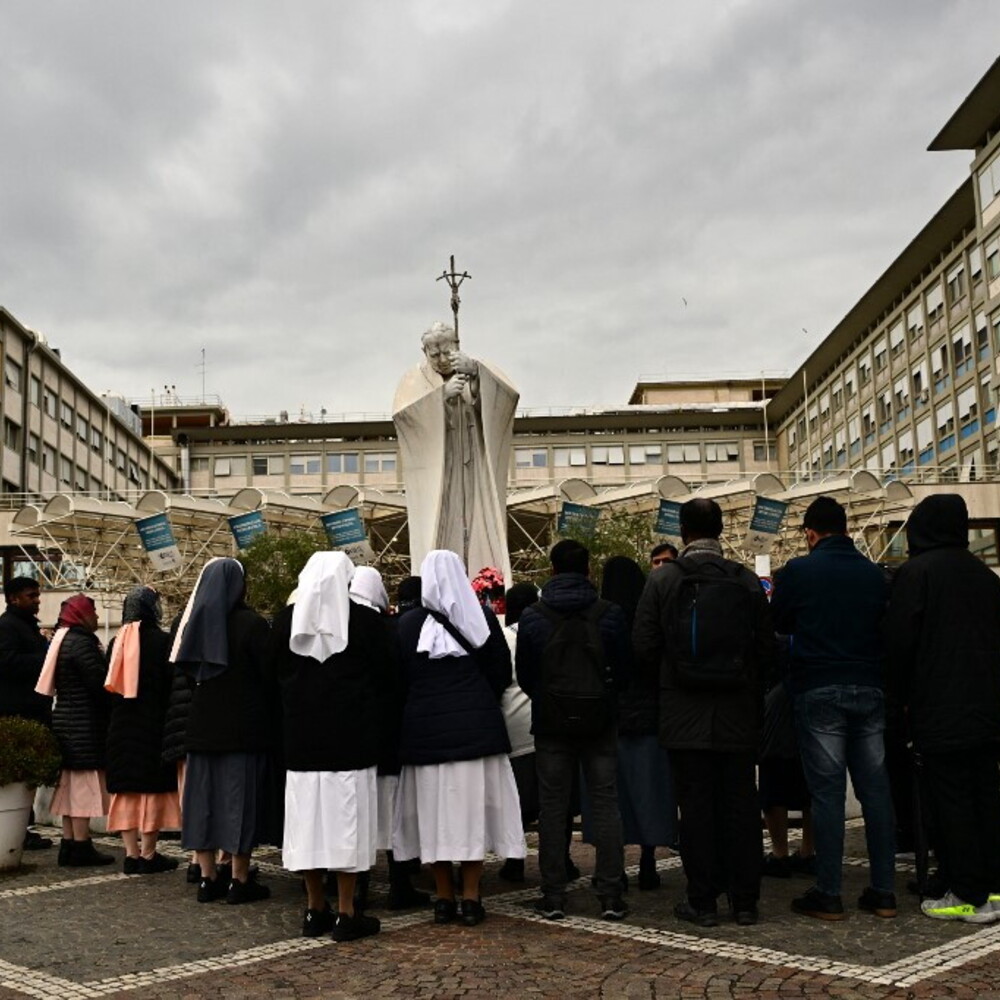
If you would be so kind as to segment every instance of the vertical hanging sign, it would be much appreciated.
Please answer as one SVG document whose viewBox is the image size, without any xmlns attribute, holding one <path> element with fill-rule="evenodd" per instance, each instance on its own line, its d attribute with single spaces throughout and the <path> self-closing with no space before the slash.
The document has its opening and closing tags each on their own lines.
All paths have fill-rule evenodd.
<svg viewBox="0 0 1000 1000">
<path fill-rule="evenodd" d="M 151 563 L 154 570 L 162 572 L 179 568 L 182 564 L 182 559 L 166 513 L 161 513 L 137 520 L 135 524 L 143 547 Z"/>
</svg>

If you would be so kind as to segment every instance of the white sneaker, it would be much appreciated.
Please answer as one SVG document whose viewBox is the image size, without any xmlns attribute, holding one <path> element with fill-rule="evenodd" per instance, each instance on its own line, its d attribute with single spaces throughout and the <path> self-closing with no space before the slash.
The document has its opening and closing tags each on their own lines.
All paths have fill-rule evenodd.
<svg viewBox="0 0 1000 1000">
<path fill-rule="evenodd" d="M 948 920 L 956 920 L 970 923 L 985 924 L 1000 920 L 1000 905 L 995 904 L 989 899 L 982 905 L 978 907 L 964 901 L 949 890 L 944 896 L 936 900 L 924 900 L 921 904 L 921 909 L 924 914 L 935 919 Z"/>
</svg>

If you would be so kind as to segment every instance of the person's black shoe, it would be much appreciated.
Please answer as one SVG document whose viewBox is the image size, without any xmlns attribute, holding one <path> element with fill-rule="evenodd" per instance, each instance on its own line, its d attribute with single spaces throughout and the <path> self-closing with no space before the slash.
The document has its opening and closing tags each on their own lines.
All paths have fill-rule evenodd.
<svg viewBox="0 0 1000 1000">
<path fill-rule="evenodd" d="M 566 904 L 565 897 L 559 897 L 548 895 L 543 895 L 541 899 L 537 900 L 534 904 L 534 911 L 549 920 L 559 920 L 565 918 L 565 908 Z"/>
<path fill-rule="evenodd" d="M 661 885 L 661 877 L 654 867 L 650 869 L 645 869 L 641 867 L 637 878 L 639 890 L 653 890 L 658 889 Z"/>
<path fill-rule="evenodd" d="M 308 937 L 317 937 L 329 932 L 334 928 L 334 916 L 329 904 L 323 910 L 306 909 L 303 920 L 302 935 Z"/>
<path fill-rule="evenodd" d="M 397 885 L 391 885 L 388 894 L 386 908 L 391 911 L 425 907 L 431 904 L 431 894 L 418 890 L 407 883 L 401 883 Z"/>
<path fill-rule="evenodd" d="M 480 900 L 461 899 L 461 917 L 462 923 L 466 926 L 476 926 L 484 920 L 486 915 L 485 910 Z"/>
<path fill-rule="evenodd" d="M 777 856 L 770 852 L 764 856 L 761 867 L 761 873 L 763 876 L 776 878 L 790 878 L 793 870 L 791 857 L 786 856 L 782 857 Z"/>
<path fill-rule="evenodd" d="M 505 860 L 498 872 L 498 876 L 501 880 L 513 883 L 522 883 L 525 881 L 524 868 L 524 858 L 510 858 Z"/>
<path fill-rule="evenodd" d="M 615 921 L 624 920 L 628 913 L 628 908 L 620 896 L 608 896 L 600 899 L 601 918 L 606 920 Z"/>
<path fill-rule="evenodd" d="M 27 830 L 25 834 L 23 845 L 23 850 L 31 851 L 47 849 L 53 847 L 53 839 L 44 837 L 35 831 Z"/>
<path fill-rule="evenodd" d="M 759 919 L 759 913 L 756 907 L 751 907 L 734 910 L 733 917 L 736 924 L 740 926 L 751 926 L 757 924 Z"/>
<path fill-rule="evenodd" d="M 141 857 L 139 856 L 134 857 L 126 855 L 123 862 L 123 873 L 126 875 L 136 875 L 140 873 L 140 867 Z"/>
<path fill-rule="evenodd" d="M 345 942 L 356 940 L 379 933 L 380 929 L 380 921 L 376 918 L 360 914 L 351 915 L 344 913 L 338 913 L 333 926 L 331 936 L 334 941 Z"/>
<path fill-rule="evenodd" d="M 203 878 L 199 883 L 197 894 L 197 901 L 200 903 L 209 903 L 221 899 L 227 895 L 228 885 L 217 877 L 214 879 Z"/>
<path fill-rule="evenodd" d="M 234 878 L 230 883 L 226 895 L 226 903 L 232 905 L 239 905 L 268 899 L 271 894 L 268 887 L 257 882 L 252 875 L 244 882 Z"/>
<path fill-rule="evenodd" d="M 858 900 L 858 909 L 882 918 L 893 918 L 897 916 L 897 908 L 895 894 L 888 892 L 883 892 L 876 890 L 872 887 L 866 887 Z"/>
<path fill-rule="evenodd" d="M 687 899 L 676 904 L 674 908 L 674 915 L 679 919 L 705 928 L 716 927 L 718 923 L 718 916 L 715 910 L 697 910 Z"/>
<path fill-rule="evenodd" d="M 571 857 L 567 854 L 565 867 L 566 869 L 566 878 L 569 883 L 581 877 L 581 871 L 577 865 L 573 861 Z"/>
<path fill-rule="evenodd" d="M 821 892 L 817 887 L 811 887 L 803 896 L 794 898 L 791 903 L 791 910 L 798 914 L 824 920 L 837 921 L 845 919 L 846 915 L 840 895 L 832 895 Z"/>
<path fill-rule="evenodd" d="M 72 867 L 104 866 L 114 863 L 115 859 L 113 855 L 101 853 L 95 847 L 91 838 L 81 841 L 71 841 L 71 847 L 69 853 L 69 858 L 65 865 Z"/>
<path fill-rule="evenodd" d="M 63 838 L 60 841 L 57 859 L 58 866 L 63 867 L 70 865 L 70 859 L 72 852 L 74 840 Z"/>
<path fill-rule="evenodd" d="M 154 852 L 154 854 L 151 858 L 147 858 L 140 856 L 137 873 L 145 875 L 161 873 L 176 870 L 179 863 L 176 859 L 166 857 L 158 852 Z"/>
<path fill-rule="evenodd" d="M 189 863 L 186 872 L 186 882 L 190 884 L 197 884 L 201 882 L 202 878 L 200 865 L 196 863 Z"/>
<path fill-rule="evenodd" d="M 455 920 L 457 915 L 457 905 L 454 899 L 437 899 L 434 904 L 434 924 L 446 924 Z"/>
<path fill-rule="evenodd" d="M 228 886 L 233 878 L 231 861 L 217 864 L 216 869 L 216 878 Z"/>
</svg>

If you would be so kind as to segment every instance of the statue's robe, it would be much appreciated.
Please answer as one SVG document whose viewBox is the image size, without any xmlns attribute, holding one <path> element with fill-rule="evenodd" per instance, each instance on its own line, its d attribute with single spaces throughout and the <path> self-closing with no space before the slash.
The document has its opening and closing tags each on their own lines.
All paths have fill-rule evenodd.
<svg viewBox="0 0 1000 1000">
<path fill-rule="evenodd" d="M 396 390 L 393 409 L 407 505 L 411 572 L 417 574 L 424 555 L 434 549 L 450 549 L 461 556 L 471 577 L 487 565 L 500 569 L 508 586 L 511 581 L 506 525 L 506 495 L 514 417 L 519 394 L 502 373 L 480 361 L 478 378 L 470 381 L 461 395 L 446 402 L 444 392 L 445 379 L 425 362 L 405 375 Z"/>
</svg>

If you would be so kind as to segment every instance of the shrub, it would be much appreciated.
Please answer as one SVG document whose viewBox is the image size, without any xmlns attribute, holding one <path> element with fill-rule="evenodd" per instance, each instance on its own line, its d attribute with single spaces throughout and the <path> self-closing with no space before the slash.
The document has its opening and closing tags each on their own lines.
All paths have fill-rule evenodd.
<svg viewBox="0 0 1000 1000">
<path fill-rule="evenodd" d="M 61 761 L 60 751 L 55 737 L 49 729 L 36 721 L 15 717 L 0 717 L 0 786 L 13 783 L 23 782 L 31 786 L 54 785 L 58 777 Z"/>
</svg>

